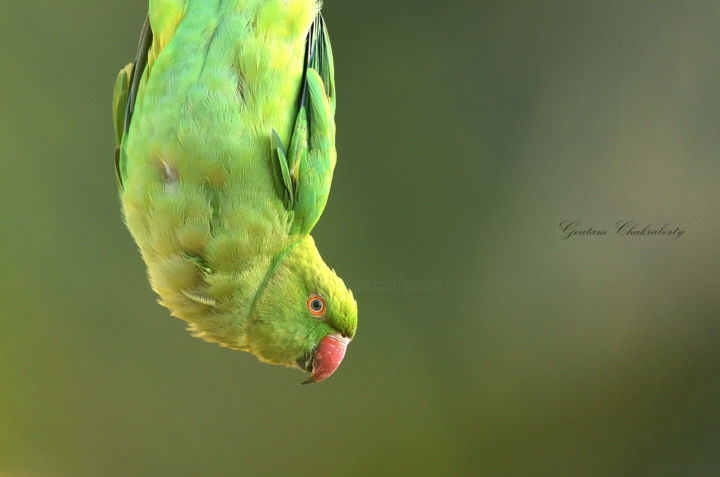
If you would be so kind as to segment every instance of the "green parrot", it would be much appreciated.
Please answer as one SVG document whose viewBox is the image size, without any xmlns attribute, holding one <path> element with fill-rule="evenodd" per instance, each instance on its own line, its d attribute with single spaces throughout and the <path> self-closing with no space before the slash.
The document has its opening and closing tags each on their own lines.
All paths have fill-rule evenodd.
<svg viewBox="0 0 720 477">
<path fill-rule="evenodd" d="M 338 368 L 357 327 L 357 304 L 350 290 L 321 257 L 310 233 L 326 205 L 336 160 L 334 111 L 336 100 L 333 59 L 327 30 L 316 0 L 151 0 L 135 61 L 119 71 L 114 90 L 113 109 L 116 137 L 115 162 L 124 219 L 147 266 L 150 284 L 172 315 L 186 321 L 193 335 L 229 348 L 250 352 L 264 362 L 298 368 L 311 374 L 304 383 L 320 382 Z"/>
</svg>

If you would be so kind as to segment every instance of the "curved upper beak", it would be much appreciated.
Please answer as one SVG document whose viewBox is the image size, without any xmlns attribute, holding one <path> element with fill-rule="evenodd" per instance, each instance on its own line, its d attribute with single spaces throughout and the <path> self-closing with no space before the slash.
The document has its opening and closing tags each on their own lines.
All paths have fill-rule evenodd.
<svg viewBox="0 0 720 477">
<path fill-rule="evenodd" d="M 343 337 L 339 334 L 332 334 L 324 337 L 318 345 L 310 358 L 303 363 L 298 363 L 299 367 L 311 373 L 310 377 L 300 384 L 310 384 L 322 381 L 334 373 L 341 363 L 344 357 L 350 339 Z"/>
</svg>

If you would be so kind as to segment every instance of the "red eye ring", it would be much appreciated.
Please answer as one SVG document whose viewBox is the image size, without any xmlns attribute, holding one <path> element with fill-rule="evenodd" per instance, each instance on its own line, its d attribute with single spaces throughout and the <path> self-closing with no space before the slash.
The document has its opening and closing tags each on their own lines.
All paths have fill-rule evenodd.
<svg viewBox="0 0 720 477">
<path fill-rule="evenodd" d="M 312 294 L 308 299 L 306 305 L 308 310 L 313 316 L 318 317 L 322 316 L 326 309 L 326 303 L 325 299 L 321 296 L 316 294 Z"/>
</svg>

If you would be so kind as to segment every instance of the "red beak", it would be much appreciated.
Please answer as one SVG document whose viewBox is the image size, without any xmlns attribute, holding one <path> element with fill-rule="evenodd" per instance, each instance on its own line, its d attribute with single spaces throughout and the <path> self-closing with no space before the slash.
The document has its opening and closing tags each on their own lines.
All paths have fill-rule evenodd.
<svg viewBox="0 0 720 477">
<path fill-rule="evenodd" d="M 309 384 L 319 382 L 330 376 L 338 368 L 344 357 L 350 339 L 342 337 L 338 334 L 332 334 L 324 337 L 320 342 L 314 354 L 312 368 L 312 372 L 309 378 L 301 384 Z"/>
</svg>

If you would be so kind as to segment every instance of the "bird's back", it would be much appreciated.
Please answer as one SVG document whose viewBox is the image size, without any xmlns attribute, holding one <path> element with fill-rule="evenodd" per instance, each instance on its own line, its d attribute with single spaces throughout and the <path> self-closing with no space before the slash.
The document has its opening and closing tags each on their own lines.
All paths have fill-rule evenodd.
<svg viewBox="0 0 720 477">
<path fill-rule="evenodd" d="M 287 213 L 275 189 L 269 133 L 275 129 L 286 144 L 289 140 L 297 111 L 297 104 L 303 69 L 307 31 L 316 13 L 315 1 L 310 0 L 150 1 L 149 19 L 153 30 L 153 44 L 148 54 L 149 62 L 141 82 L 126 146 L 126 176 L 122 195 L 127 221 L 147 257 L 155 253 L 162 255 L 202 250 L 204 259 L 219 267 L 236 267 L 264 247 L 272 248 L 281 244 L 268 243 L 268 237 L 277 236 L 274 229 L 286 227 Z M 168 236 L 177 236 L 177 240 L 167 240 Z"/>
</svg>

